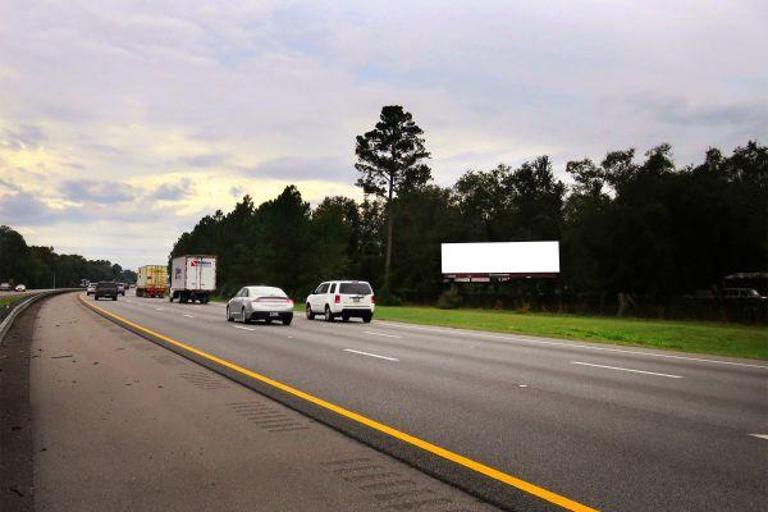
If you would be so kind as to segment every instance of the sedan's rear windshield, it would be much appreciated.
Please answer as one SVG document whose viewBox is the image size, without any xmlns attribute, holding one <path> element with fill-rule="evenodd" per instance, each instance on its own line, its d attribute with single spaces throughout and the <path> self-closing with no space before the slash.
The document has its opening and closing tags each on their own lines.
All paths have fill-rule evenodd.
<svg viewBox="0 0 768 512">
<path fill-rule="evenodd" d="M 366 295 L 372 293 L 370 285 L 366 283 L 341 283 L 339 293 L 344 294 Z"/>
<path fill-rule="evenodd" d="M 275 297 L 286 298 L 287 296 L 285 292 L 282 289 L 274 287 L 268 287 L 263 286 L 259 287 L 249 287 L 249 297 Z"/>
</svg>

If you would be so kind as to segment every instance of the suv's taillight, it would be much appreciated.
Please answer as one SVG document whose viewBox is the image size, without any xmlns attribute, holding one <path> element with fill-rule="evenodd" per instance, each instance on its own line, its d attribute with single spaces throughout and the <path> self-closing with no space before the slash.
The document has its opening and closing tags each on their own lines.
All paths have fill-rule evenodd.
<svg viewBox="0 0 768 512">
<path fill-rule="evenodd" d="M 335 299 L 334 300 L 336 304 L 339 304 L 341 301 L 341 296 L 339 295 L 335 295 Z"/>
<path fill-rule="evenodd" d="M 372 293 L 371 298 L 371 303 L 374 304 L 375 304 L 375 297 Z"/>
</svg>

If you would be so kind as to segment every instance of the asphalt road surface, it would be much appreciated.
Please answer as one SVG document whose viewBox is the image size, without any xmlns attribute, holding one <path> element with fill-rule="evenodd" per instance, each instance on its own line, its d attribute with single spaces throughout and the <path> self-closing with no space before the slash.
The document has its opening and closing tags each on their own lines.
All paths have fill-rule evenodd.
<svg viewBox="0 0 768 512">
<path fill-rule="evenodd" d="M 491 512 L 496 509 L 417 470 L 136 335 L 87 310 L 70 294 L 39 302 L 26 311 L 13 326 L 5 345 L 0 345 L 0 400 L 0 436 L 0 509 L 4 512 L 27 511 L 264 511 L 307 511 L 330 512 L 347 511 Z"/>
<path fill-rule="evenodd" d="M 531 497 L 524 487 L 526 482 L 594 509 L 618 511 L 763 511 L 768 495 L 768 363 L 528 337 L 406 325 L 376 321 L 371 324 L 311 321 L 298 314 L 291 326 L 227 323 L 223 304 L 194 305 L 127 296 L 116 302 L 102 300 L 95 304 L 132 322 L 229 362 L 298 389 L 523 481 L 504 494 L 482 477 L 462 476 L 464 486 L 515 509 L 561 509 L 551 500 Z M 393 443 L 387 449 L 434 474 L 446 473 L 445 467 Z"/>
</svg>

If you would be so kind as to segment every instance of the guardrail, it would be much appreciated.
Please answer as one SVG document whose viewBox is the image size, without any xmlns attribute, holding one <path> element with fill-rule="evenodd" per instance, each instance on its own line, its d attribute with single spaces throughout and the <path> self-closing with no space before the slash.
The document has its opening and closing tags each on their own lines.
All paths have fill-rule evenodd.
<svg viewBox="0 0 768 512">
<path fill-rule="evenodd" d="M 1 344 L 5 336 L 10 329 L 15 319 L 26 309 L 32 304 L 40 299 L 64 293 L 74 292 L 80 290 L 79 288 L 62 288 L 62 289 L 39 291 L 41 292 L 32 292 L 25 298 L 13 304 L 10 312 L 0 323 L 0 342 Z"/>
</svg>

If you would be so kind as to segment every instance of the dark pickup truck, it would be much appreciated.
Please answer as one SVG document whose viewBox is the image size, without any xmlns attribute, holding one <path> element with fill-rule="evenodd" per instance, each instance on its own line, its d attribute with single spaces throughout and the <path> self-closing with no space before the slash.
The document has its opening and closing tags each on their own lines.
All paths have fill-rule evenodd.
<svg viewBox="0 0 768 512">
<path fill-rule="evenodd" d="M 98 282 L 95 288 L 94 295 L 94 299 L 98 300 L 101 298 L 110 298 L 114 301 L 116 301 L 118 297 L 118 287 L 117 283 L 111 282 Z"/>
</svg>

